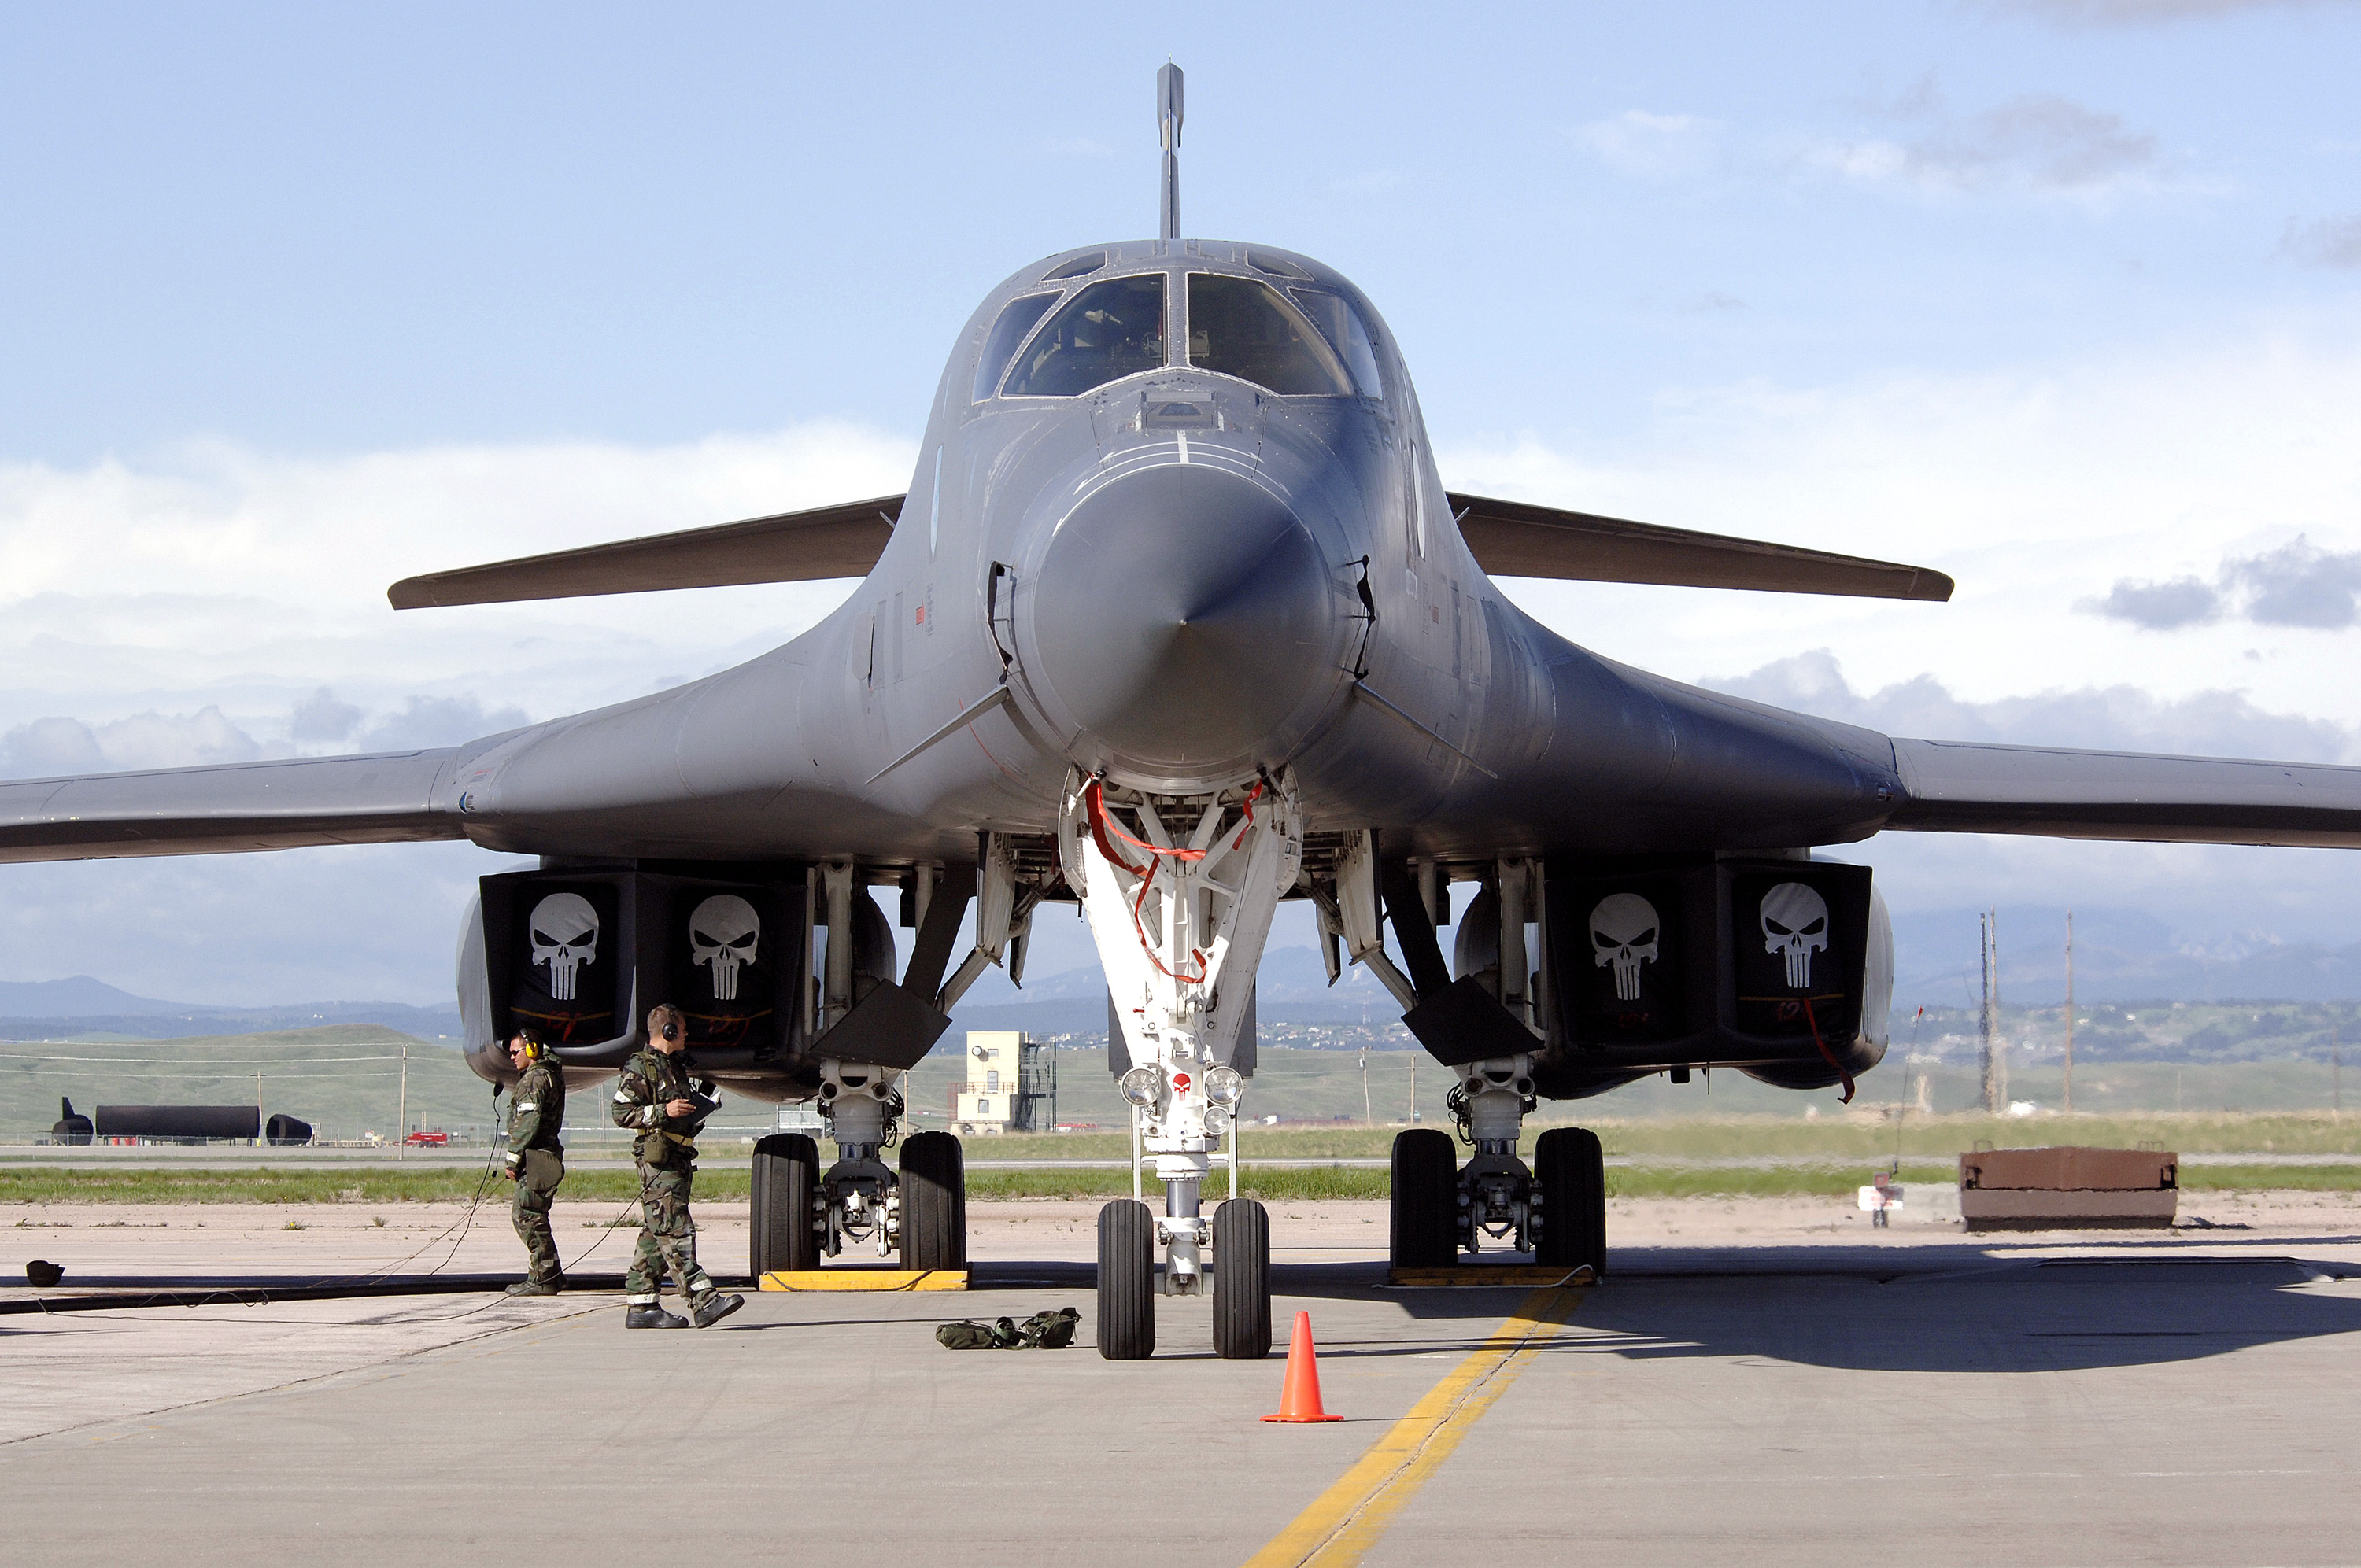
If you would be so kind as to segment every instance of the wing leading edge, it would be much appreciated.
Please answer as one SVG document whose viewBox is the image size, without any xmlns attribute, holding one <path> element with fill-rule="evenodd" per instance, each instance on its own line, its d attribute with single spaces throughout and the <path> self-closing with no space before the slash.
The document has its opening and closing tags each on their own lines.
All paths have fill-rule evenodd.
<svg viewBox="0 0 2361 1568">
<path fill-rule="evenodd" d="M 1890 829 L 2015 834 L 2081 839 L 2361 848 L 2361 768 L 1897 739 L 1892 744 L 1905 799 L 1884 824 Z"/>
<path fill-rule="evenodd" d="M 1953 579 L 1931 569 L 1741 538 L 1689 531 L 1452 492 L 1447 499 L 1469 549 L 1488 575 L 1892 598 L 1942 602 L 1950 598 Z"/>
<path fill-rule="evenodd" d="M 449 798 L 459 751 L 446 749 L 0 783 L 0 863 L 276 850 L 313 846 L 463 839 L 459 816 Z"/>
<path fill-rule="evenodd" d="M 633 539 L 415 576 L 393 584 L 387 595 L 395 609 L 495 603 L 702 587 L 866 576 L 889 542 L 905 496 L 888 497 Z"/>
<path fill-rule="evenodd" d="M 906 496 L 886 497 L 407 577 L 390 587 L 387 598 L 399 609 L 866 576 L 886 547 Z M 1501 576 L 1945 601 L 1954 589 L 1951 578 L 1927 568 L 1455 493 L 1447 498 L 1468 547 L 1488 574 Z"/>
</svg>

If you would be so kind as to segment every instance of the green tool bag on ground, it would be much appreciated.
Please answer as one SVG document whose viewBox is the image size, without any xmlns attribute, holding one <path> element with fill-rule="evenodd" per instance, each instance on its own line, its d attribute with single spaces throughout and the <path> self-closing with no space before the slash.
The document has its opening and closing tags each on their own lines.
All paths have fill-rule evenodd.
<svg viewBox="0 0 2361 1568">
<path fill-rule="evenodd" d="M 939 1343 L 950 1349 L 1019 1348 L 1062 1349 L 1071 1345 L 1079 1321 L 1079 1310 L 1071 1307 L 1035 1313 L 1021 1324 L 1005 1316 L 988 1325 L 970 1320 L 939 1325 L 935 1334 Z"/>
<path fill-rule="evenodd" d="M 1051 1311 L 1038 1312 L 1017 1326 L 1017 1334 L 1025 1347 L 1054 1350 L 1070 1347 L 1075 1335 L 1079 1320 L 1079 1310 L 1070 1307 Z"/>
<path fill-rule="evenodd" d="M 985 1349 L 997 1347 L 994 1331 L 988 1326 L 970 1321 L 940 1324 L 935 1333 L 939 1343 L 954 1350 Z"/>
</svg>

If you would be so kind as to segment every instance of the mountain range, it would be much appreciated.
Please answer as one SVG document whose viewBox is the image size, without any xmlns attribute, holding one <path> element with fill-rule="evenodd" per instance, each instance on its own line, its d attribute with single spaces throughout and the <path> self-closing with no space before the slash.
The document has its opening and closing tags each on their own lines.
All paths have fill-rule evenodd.
<svg viewBox="0 0 2361 1568">
<path fill-rule="evenodd" d="M 2189 941 L 2144 910 L 2096 906 L 2075 914 L 2074 976 L 2078 1003 L 2268 1001 L 2319 1002 L 2361 999 L 2361 944 L 2341 947 L 2289 941 L 2269 933 Z M 456 1007 L 348 1001 L 240 1006 L 188 1003 L 139 995 L 89 976 L 35 981 L 0 981 L 0 1029 L 16 1037 L 97 1034 L 153 1037 L 258 1032 L 344 1024 L 373 1024 L 430 1040 L 458 1038 Z M 1257 976 L 1257 1018 L 1262 1026 L 1396 1025 L 1400 1008 L 1366 969 L 1352 969 L 1331 989 L 1316 948 L 1296 944 L 1268 949 Z M 1032 976 L 1018 989 L 994 970 L 952 1011 L 957 1029 L 1023 1029 L 1042 1034 L 1099 1034 L 1105 1026 L 1105 983 L 1094 960 Z M 1897 915 L 1895 1009 L 1972 1006 L 1981 985 L 1976 910 L 1955 909 Z M 2065 910 L 2005 905 L 1999 909 L 2001 995 L 2010 1004 L 2055 1005 L 2065 995 Z M 1088 953 L 1071 943 L 1050 950 L 1069 959 Z"/>
</svg>

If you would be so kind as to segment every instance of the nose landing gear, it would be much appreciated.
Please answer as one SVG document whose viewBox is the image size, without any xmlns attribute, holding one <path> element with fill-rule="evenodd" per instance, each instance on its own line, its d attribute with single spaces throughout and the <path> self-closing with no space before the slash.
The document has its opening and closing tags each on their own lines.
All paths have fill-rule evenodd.
<svg viewBox="0 0 2361 1568">
<path fill-rule="evenodd" d="M 1201 1211 L 1202 1184 L 1216 1151 L 1229 1155 L 1235 1195 L 1235 1118 L 1247 1075 L 1231 1063 L 1253 1000 L 1252 980 L 1280 894 L 1295 883 L 1301 860 L 1302 822 L 1291 781 L 1283 773 L 1208 795 L 1176 797 L 1115 789 L 1097 778 L 1070 777 L 1060 828 L 1060 861 L 1084 908 L 1108 978 L 1124 1069 L 1117 1084 L 1133 1114 L 1135 1184 L 1144 1152 L 1166 1190 L 1161 1218 L 1137 1197 L 1106 1205 L 1099 1219 L 1099 1351 L 1107 1359 L 1146 1359 L 1156 1349 L 1155 1296 L 1212 1296 L 1215 1349 L 1224 1358 L 1260 1358 L 1270 1347 L 1268 1217 L 1259 1203 L 1234 1196 L 1207 1219 Z"/>
</svg>

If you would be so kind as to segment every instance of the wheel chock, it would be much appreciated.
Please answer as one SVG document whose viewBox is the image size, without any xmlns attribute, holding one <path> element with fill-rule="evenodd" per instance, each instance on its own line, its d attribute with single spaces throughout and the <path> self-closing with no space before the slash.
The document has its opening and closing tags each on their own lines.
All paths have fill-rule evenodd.
<svg viewBox="0 0 2361 1568">
<path fill-rule="evenodd" d="M 969 1289 L 970 1273 L 965 1268 L 908 1270 L 881 1267 L 842 1266 L 835 1268 L 768 1272 L 759 1277 L 758 1288 L 764 1291 L 815 1292 L 868 1291 L 950 1291 Z"/>
</svg>

